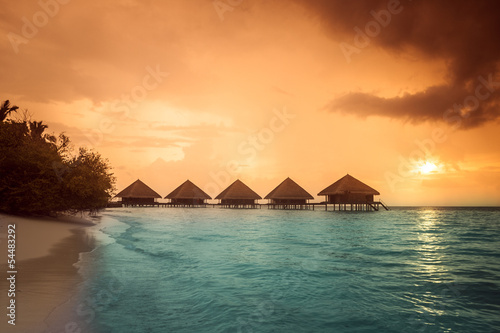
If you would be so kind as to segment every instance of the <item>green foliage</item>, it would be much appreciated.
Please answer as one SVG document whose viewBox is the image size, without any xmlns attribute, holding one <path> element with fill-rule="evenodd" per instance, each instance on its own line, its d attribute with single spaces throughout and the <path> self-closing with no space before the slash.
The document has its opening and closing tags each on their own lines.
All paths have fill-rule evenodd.
<svg viewBox="0 0 500 333">
<path fill-rule="evenodd" d="M 103 159 L 99 154 L 80 147 L 78 156 L 71 159 L 67 162 L 69 169 L 68 175 L 64 178 L 64 182 L 66 191 L 67 199 L 72 209 L 79 210 L 97 210 L 106 206 L 111 196 L 112 185 L 114 182 L 114 176 L 109 172 L 108 161 Z"/>
<path fill-rule="evenodd" d="M 76 156 L 71 155 L 69 138 L 62 134 L 58 136 L 50 135 L 43 133 L 48 126 L 41 122 L 25 120 L 21 121 L 6 120 L 9 113 L 17 111 L 17 107 L 11 107 L 7 101 L 2 104 L 2 110 L 11 110 L 0 121 L 0 211 L 17 214 L 54 214 L 65 211 L 95 211 L 105 207 L 114 189 L 115 180 L 108 164 L 98 153 L 81 148 Z"/>
</svg>

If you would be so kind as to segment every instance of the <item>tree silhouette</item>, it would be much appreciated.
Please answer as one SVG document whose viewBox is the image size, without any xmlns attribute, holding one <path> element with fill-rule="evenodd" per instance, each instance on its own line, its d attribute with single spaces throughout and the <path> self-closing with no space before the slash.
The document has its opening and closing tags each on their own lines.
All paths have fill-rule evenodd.
<svg viewBox="0 0 500 333">
<path fill-rule="evenodd" d="M 15 112 L 18 110 L 18 106 L 11 106 L 9 100 L 7 100 L 3 102 L 0 107 L 0 122 L 3 122 L 7 117 L 10 113 Z"/>
<path fill-rule="evenodd" d="M 30 121 L 29 124 L 29 134 L 32 140 L 37 141 L 45 141 L 45 137 L 42 133 L 49 127 L 46 125 L 42 123 L 44 122 L 40 121 Z"/>
<path fill-rule="evenodd" d="M 41 121 L 33 121 L 26 117 L 22 120 L 14 120 L 4 121 L 8 114 L 16 111 L 19 107 L 10 105 L 9 100 L 1 104 L 0 139 L 0 212 L 19 214 L 35 214 L 50 215 L 65 212 L 89 211 L 93 212 L 105 207 L 114 189 L 115 178 L 111 172 L 108 162 L 97 153 L 89 150 L 80 149 L 77 155 L 73 156 L 71 152 L 71 143 L 68 137 L 62 133 L 58 136 L 44 133 L 48 126 Z"/>
</svg>

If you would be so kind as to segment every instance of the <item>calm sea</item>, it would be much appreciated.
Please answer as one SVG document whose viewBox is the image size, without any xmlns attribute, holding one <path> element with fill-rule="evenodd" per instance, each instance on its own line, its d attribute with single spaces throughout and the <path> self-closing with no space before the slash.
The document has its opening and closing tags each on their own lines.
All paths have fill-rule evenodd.
<svg viewBox="0 0 500 333">
<path fill-rule="evenodd" d="M 82 256 L 83 296 L 76 314 L 91 332 L 346 332 L 500 332 L 500 208 L 423 208 L 396 208 L 390 211 L 367 212 L 281 211 L 263 209 L 253 210 L 158 208 L 129 208 L 109 209 L 103 213 L 98 233 L 101 245 L 93 252 Z"/>
</svg>

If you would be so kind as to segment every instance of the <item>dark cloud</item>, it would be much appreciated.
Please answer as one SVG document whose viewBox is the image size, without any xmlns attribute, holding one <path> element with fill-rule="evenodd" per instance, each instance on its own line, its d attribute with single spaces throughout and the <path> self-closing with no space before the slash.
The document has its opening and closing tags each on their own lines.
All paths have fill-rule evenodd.
<svg viewBox="0 0 500 333">
<path fill-rule="evenodd" d="M 455 107 L 455 113 L 468 114 L 461 124 L 465 127 L 477 126 L 499 116 L 500 96 L 498 92 L 500 86 L 496 86 L 493 92 L 477 87 L 483 85 L 479 77 L 486 79 L 491 75 L 491 81 L 499 82 L 500 38 L 500 22 L 498 14 L 500 10 L 500 1 L 409 1 L 392 1 L 296 0 L 313 13 L 339 43 L 344 42 L 354 47 L 355 26 L 364 31 L 367 23 L 374 20 L 373 12 L 379 13 L 392 5 L 397 5 L 398 13 L 391 15 L 390 22 L 371 38 L 367 47 L 377 46 L 396 54 L 408 53 L 416 54 L 423 59 L 443 59 L 447 65 L 447 84 L 430 87 L 425 91 L 387 99 L 377 97 L 368 93 L 350 93 L 331 102 L 327 107 L 332 111 L 341 111 L 366 115 L 380 115 L 408 119 L 412 121 L 443 120 L 444 112 L 455 104 L 469 104 L 461 110 Z M 476 88 L 484 96 L 489 93 L 486 98 L 478 98 Z M 476 108 L 472 96 L 476 96 L 480 102 Z M 356 54 L 352 54 L 354 62 Z"/>
</svg>

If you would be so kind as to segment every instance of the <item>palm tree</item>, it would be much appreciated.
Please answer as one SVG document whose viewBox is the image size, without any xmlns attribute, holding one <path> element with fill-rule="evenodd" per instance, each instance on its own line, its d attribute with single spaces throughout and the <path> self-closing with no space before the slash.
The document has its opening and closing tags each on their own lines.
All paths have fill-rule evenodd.
<svg viewBox="0 0 500 333">
<path fill-rule="evenodd" d="M 10 113 L 15 112 L 18 110 L 18 106 L 11 106 L 9 100 L 7 100 L 3 102 L 0 107 L 0 122 L 3 122 L 7 117 Z"/>
<path fill-rule="evenodd" d="M 45 139 L 45 135 L 43 135 L 43 133 L 48 126 L 44 124 L 42 124 L 42 121 L 30 121 L 29 124 L 29 131 L 30 135 L 33 140 L 43 140 Z"/>
</svg>

